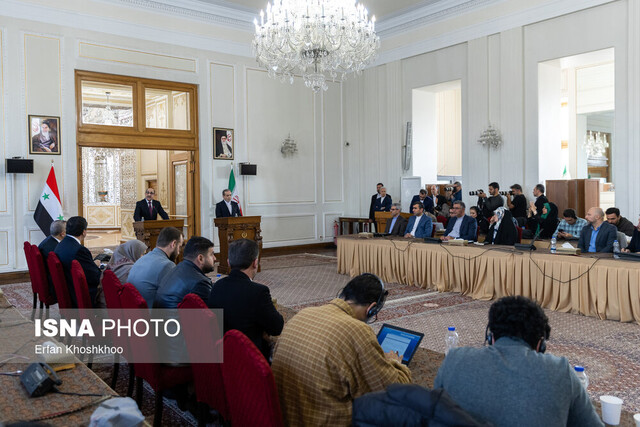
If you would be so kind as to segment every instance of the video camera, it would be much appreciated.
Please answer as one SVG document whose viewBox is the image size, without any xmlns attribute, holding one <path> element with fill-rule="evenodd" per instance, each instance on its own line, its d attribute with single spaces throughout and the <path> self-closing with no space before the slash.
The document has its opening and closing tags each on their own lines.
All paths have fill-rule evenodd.
<svg viewBox="0 0 640 427">
<path fill-rule="evenodd" d="M 469 196 L 477 196 L 481 194 L 484 194 L 484 191 L 481 189 L 478 190 L 469 192 Z"/>
</svg>

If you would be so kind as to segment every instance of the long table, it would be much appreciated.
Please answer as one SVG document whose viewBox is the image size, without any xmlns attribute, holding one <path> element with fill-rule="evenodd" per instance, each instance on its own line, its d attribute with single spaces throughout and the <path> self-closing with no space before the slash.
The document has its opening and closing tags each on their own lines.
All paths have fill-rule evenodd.
<svg viewBox="0 0 640 427">
<path fill-rule="evenodd" d="M 361 238 L 353 236 L 340 236 L 337 240 L 338 272 L 352 276 L 367 272 L 377 274 L 382 280 L 446 292 L 458 292 L 476 299 L 489 300 L 510 295 L 520 295 L 533 299 L 546 308 L 558 311 L 576 313 L 605 319 L 640 323 L 640 263 L 619 260 L 615 260 L 610 256 L 576 256 L 551 254 L 547 251 L 523 252 L 507 246 L 455 246 L 447 244 L 429 244 L 417 239 L 407 239 L 391 237 L 379 238 Z"/>
</svg>

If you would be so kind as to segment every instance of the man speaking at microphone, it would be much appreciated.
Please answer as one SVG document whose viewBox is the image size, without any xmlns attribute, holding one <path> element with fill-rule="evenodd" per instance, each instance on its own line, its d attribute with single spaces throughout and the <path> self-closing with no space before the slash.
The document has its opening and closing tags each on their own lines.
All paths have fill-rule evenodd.
<svg viewBox="0 0 640 427">
<path fill-rule="evenodd" d="M 159 214 L 164 220 L 168 220 L 169 217 L 162 207 L 159 201 L 154 200 L 155 192 L 154 188 L 148 188 L 145 193 L 145 199 L 138 201 L 134 212 L 134 221 L 149 220 L 156 220 Z"/>
</svg>

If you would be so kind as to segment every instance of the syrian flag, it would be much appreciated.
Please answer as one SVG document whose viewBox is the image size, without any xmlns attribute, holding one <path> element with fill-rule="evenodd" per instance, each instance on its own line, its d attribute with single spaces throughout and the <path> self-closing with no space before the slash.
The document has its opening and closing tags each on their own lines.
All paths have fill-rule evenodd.
<svg viewBox="0 0 640 427">
<path fill-rule="evenodd" d="M 55 220 L 64 220 L 60 197 L 53 165 L 52 166 L 40 197 L 34 215 L 34 220 L 46 236 L 50 236 L 50 225 Z"/>
<path fill-rule="evenodd" d="M 232 193 L 232 201 L 233 201 L 237 203 L 240 211 L 241 217 L 243 214 L 242 209 L 236 186 L 235 176 L 234 175 L 233 165 L 232 163 L 231 167 L 229 179 L 228 188 Z"/>
</svg>

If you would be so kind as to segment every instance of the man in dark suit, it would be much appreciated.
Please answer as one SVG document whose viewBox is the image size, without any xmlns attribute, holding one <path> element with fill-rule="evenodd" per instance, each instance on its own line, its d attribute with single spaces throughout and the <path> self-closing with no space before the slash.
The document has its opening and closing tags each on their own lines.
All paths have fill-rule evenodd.
<svg viewBox="0 0 640 427">
<path fill-rule="evenodd" d="M 74 259 L 79 262 L 84 272 L 86 278 L 91 301 L 94 301 L 100 281 L 101 274 L 100 270 L 93 260 L 91 253 L 83 244 L 86 236 L 88 223 L 85 218 L 78 216 L 73 216 L 67 221 L 66 228 L 66 235 L 55 248 L 54 252 L 58 257 L 63 267 L 70 296 L 74 307 L 77 307 L 77 301 L 74 289 L 71 273 L 71 263 Z"/>
<path fill-rule="evenodd" d="M 216 205 L 216 218 L 227 217 L 235 217 L 242 216 L 239 207 L 237 203 L 231 200 L 232 194 L 228 188 L 222 191 L 223 201 L 218 202 Z"/>
<path fill-rule="evenodd" d="M 381 197 L 380 194 L 380 189 L 384 186 L 383 183 L 379 183 L 375 186 L 377 187 L 377 191 L 373 196 L 372 194 L 371 199 L 369 213 L 369 222 L 375 224 L 375 204 L 377 200 Z"/>
<path fill-rule="evenodd" d="M 421 189 L 418 195 L 414 195 L 410 204 L 411 207 L 417 202 L 421 202 L 424 206 L 424 210 L 429 213 L 434 214 L 434 204 L 432 198 L 427 197 L 427 193 L 425 189 Z"/>
<path fill-rule="evenodd" d="M 51 223 L 50 228 L 50 235 L 41 242 L 38 247 L 42 255 L 44 261 L 46 266 L 46 260 L 49 253 L 54 251 L 58 244 L 66 235 L 66 221 L 62 220 L 56 220 Z"/>
<path fill-rule="evenodd" d="M 387 220 L 385 232 L 392 235 L 404 236 L 407 224 L 407 220 L 402 216 L 400 215 L 401 211 L 401 203 L 393 203 L 390 210 L 392 217 Z"/>
<path fill-rule="evenodd" d="M 175 309 L 187 294 L 194 293 L 202 298 L 205 302 L 208 300 L 212 285 L 211 280 L 206 275 L 214 270 L 214 263 L 216 259 L 214 255 L 214 244 L 208 239 L 203 237 L 195 236 L 190 238 L 185 247 L 182 261 L 174 268 L 160 281 L 154 302 L 154 308 L 164 308 Z"/>
<path fill-rule="evenodd" d="M 591 207 L 585 216 L 588 224 L 583 228 L 580 234 L 578 246 L 583 253 L 592 252 L 613 252 L 613 244 L 617 237 L 617 228 L 604 220 L 604 213 L 601 208 L 595 207 Z"/>
<path fill-rule="evenodd" d="M 284 321 L 282 316 L 275 308 L 268 287 L 253 281 L 258 269 L 259 248 L 256 242 L 248 239 L 239 239 L 231 242 L 228 251 L 228 261 L 231 271 L 228 276 L 217 281 L 214 285 L 207 303 L 210 308 L 223 309 L 224 329 L 225 334 L 228 330 L 236 329 L 242 332 L 255 344 L 265 357 L 269 361 L 271 350 L 269 341 L 264 338 L 264 334 L 273 336 L 278 335 L 282 332 Z"/>
<path fill-rule="evenodd" d="M 155 192 L 154 188 L 148 188 L 145 193 L 145 199 L 138 201 L 134 212 L 134 221 L 149 220 L 156 220 L 159 214 L 164 220 L 168 220 L 169 217 L 162 207 L 159 201 L 154 200 Z"/>
<path fill-rule="evenodd" d="M 545 189 L 544 184 L 537 184 L 533 190 L 533 194 L 536 199 L 535 201 L 531 201 L 529 205 L 531 211 L 535 211 L 537 213 L 531 216 L 539 215 L 537 216 L 541 215 L 545 203 L 549 203 L 548 198 L 544 195 Z"/>
<path fill-rule="evenodd" d="M 432 232 L 433 230 L 431 218 L 424 214 L 424 204 L 417 202 L 412 207 L 414 215 L 409 220 L 405 232 L 405 237 L 410 238 L 414 237 L 418 238 L 431 237 Z"/>
<path fill-rule="evenodd" d="M 475 219 L 465 214 L 466 205 L 461 201 L 455 201 L 450 209 L 451 213 L 443 239 L 444 240 L 457 239 L 470 240 L 475 241 L 477 237 L 477 223 Z"/>
<path fill-rule="evenodd" d="M 392 200 L 391 196 L 386 194 L 386 188 L 381 186 L 380 191 L 380 197 L 375 199 L 374 206 L 374 219 L 375 217 L 375 212 L 389 212 L 392 204 Z"/>
</svg>

